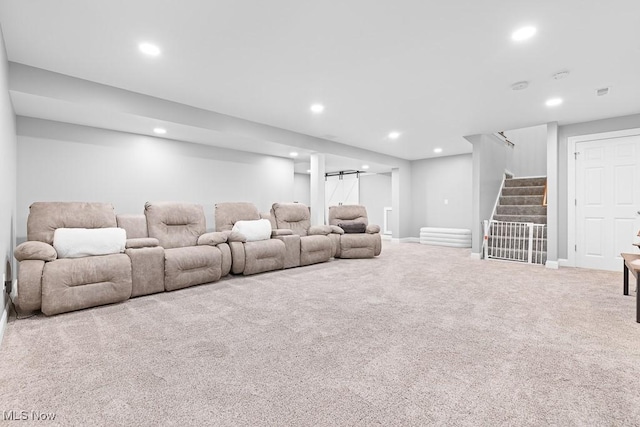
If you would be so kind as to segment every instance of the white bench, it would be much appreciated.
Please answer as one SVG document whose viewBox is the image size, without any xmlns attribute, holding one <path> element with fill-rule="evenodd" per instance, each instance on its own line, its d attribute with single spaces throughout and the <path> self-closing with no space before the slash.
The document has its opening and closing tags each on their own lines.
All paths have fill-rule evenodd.
<svg viewBox="0 0 640 427">
<path fill-rule="evenodd" d="M 420 243 L 423 244 L 463 248 L 469 248 L 472 246 L 471 241 L 471 230 L 467 229 L 444 228 L 434 227 L 422 227 L 420 230 Z"/>
</svg>

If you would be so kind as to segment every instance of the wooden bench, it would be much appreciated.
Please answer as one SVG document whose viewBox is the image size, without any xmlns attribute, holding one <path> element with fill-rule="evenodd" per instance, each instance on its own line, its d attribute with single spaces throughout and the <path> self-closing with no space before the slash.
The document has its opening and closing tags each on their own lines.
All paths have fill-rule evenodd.
<svg viewBox="0 0 640 427">
<path fill-rule="evenodd" d="M 629 295 L 629 272 L 631 271 L 632 275 L 636 278 L 636 295 L 637 299 L 636 304 L 636 321 L 640 324 L 640 254 L 636 254 L 622 253 L 621 255 L 624 261 L 623 266 L 623 295 Z"/>
</svg>

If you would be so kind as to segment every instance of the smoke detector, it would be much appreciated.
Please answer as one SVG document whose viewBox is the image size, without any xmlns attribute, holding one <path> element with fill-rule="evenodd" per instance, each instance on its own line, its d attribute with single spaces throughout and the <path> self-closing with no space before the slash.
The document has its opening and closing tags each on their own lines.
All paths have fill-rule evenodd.
<svg viewBox="0 0 640 427">
<path fill-rule="evenodd" d="M 596 95 L 599 96 L 604 96 L 609 94 L 610 89 L 609 87 L 606 87 L 602 88 L 596 89 Z"/>
<path fill-rule="evenodd" d="M 519 81 L 521 82 L 517 82 L 511 85 L 511 89 L 515 91 L 523 90 L 527 88 L 529 84 L 527 81 Z"/>
<path fill-rule="evenodd" d="M 560 80 L 565 78 L 570 74 L 569 71 L 565 70 L 563 71 L 561 71 L 552 75 L 552 78 L 555 80 Z"/>
</svg>

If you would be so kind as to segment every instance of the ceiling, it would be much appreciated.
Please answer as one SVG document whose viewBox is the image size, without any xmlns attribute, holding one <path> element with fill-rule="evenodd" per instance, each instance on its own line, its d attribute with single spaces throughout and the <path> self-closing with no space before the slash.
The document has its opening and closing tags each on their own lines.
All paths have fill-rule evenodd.
<svg viewBox="0 0 640 427">
<path fill-rule="evenodd" d="M 523 2 L 488 0 L 461 0 L 446 2 L 429 2 L 422 0 L 371 1 L 367 0 L 304 2 L 297 0 L 247 1 L 163 0 L 115 0 L 96 2 L 77 0 L 0 0 L 0 21 L 10 61 L 55 72 L 400 158 L 410 160 L 471 152 L 471 146 L 463 136 L 519 128 L 557 121 L 561 125 L 640 112 L 640 3 L 636 0 L 612 0 L 604 3 L 576 0 Z M 17 114 L 115 129 L 93 105 L 55 106 L 55 102 L 17 94 L 12 94 Z M 141 133 L 150 125 L 148 118 L 126 115 L 116 129 Z M 208 130 L 184 125 L 178 139 L 202 143 Z M 511 32 L 525 24 L 538 27 L 534 38 L 520 43 L 511 40 Z M 162 52 L 157 58 L 146 57 L 138 51 L 139 42 L 157 43 Z M 243 141 L 245 150 L 260 152 L 272 150 L 259 141 Z M 551 109 L 544 104 L 550 97 L 563 97 L 564 103 Z M 308 107 L 317 101 L 327 107 L 322 114 L 313 114 Z M 510 85 L 523 80 L 530 82 L 526 90 L 512 91 Z M 609 95 L 596 97 L 596 88 L 611 87 Z M 566 69 L 570 75 L 557 81 L 551 75 Z M 352 158 L 349 169 L 359 169 L 362 160 Z M 392 130 L 402 133 L 395 141 L 387 136 Z M 296 169 L 305 169 L 304 160 L 297 160 Z"/>
</svg>

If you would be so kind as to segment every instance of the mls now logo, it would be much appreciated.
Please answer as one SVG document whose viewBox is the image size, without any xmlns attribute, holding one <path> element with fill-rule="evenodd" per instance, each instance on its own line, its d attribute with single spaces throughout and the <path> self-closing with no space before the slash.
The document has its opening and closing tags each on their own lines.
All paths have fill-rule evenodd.
<svg viewBox="0 0 640 427">
<path fill-rule="evenodd" d="M 36 411 L 26 411 L 11 410 L 7 411 L 2 411 L 2 421 L 25 421 L 29 420 L 36 421 L 53 421 L 56 417 L 56 413 L 47 413 Z"/>
</svg>

